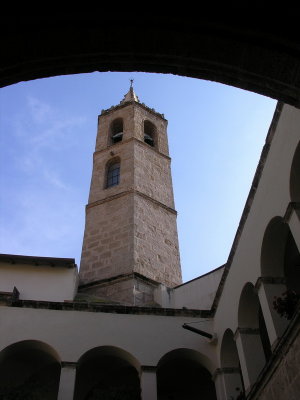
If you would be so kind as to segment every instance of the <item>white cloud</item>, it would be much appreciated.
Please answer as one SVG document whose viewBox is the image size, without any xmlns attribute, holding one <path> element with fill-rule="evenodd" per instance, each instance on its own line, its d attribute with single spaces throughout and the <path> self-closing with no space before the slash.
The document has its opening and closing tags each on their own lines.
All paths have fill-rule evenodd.
<svg viewBox="0 0 300 400">
<path fill-rule="evenodd" d="M 61 178 L 60 179 L 54 171 L 50 171 L 45 168 L 43 171 L 44 179 L 45 177 L 46 182 L 59 189 L 67 190 L 68 189 L 68 185 L 67 185 L 63 182 Z"/>
<path fill-rule="evenodd" d="M 28 95 L 27 102 L 29 108 L 30 114 L 34 122 L 38 123 L 42 123 L 49 120 L 54 111 L 49 104 L 47 104 L 34 97 Z"/>
<path fill-rule="evenodd" d="M 31 176 L 35 175 L 45 179 L 54 186 L 66 189 L 68 185 L 63 181 L 59 172 L 60 166 L 56 162 L 56 158 L 64 151 L 69 152 L 74 146 L 78 146 L 79 140 L 75 135 L 86 120 L 84 116 L 64 115 L 60 112 L 46 103 L 33 96 L 28 96 L 26 106 L 22 112 L 16 115 L 13 122 L 14 126 L 13 133 L 17 142 L 14 158 L 14 162 L 20 172 Z M 66 153 L 66 157 L 70 155 Z"/>
</svg>

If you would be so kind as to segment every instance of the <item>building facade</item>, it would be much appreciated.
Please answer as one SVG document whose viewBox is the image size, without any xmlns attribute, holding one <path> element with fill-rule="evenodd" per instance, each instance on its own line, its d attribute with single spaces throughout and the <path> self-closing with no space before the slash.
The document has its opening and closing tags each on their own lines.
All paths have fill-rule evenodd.
<svg viewBox="0 0 300 400">
<path fill-rule="evenodd" d="M 299 307 L 300 285 L 300 110 L 278 102 L 227 263 L 205 275 L 186 283 L 181 281 L 176 225 L 166 133 L 166 121 L 164 117 L 140 103 L 131 87 L 121 104 L 100 114 L 89 201 L 86 210 L 86 223 L 78 288 L 77 275 L 73 260 L 7 255 L 0 256 L 1 293 L 0 298 L 1 333 L 0 338 L 0 398 L 87 400 L 102 398 L 155 400 L 174 399 L 189 399 L 236 400 L 241 399 L 282 400 L 299 398 L 300 326 Z M 53 284 L 66 280 L 57 292 L 49 290 L 49 278 Z M 162 232 L 158 241 L 152 236 L 153 222 Z M 159 184 L 151 186 L 152 176 L 158 176 Z M 135 288 L 139 289 L 141 296 L 135 299 Z"/>
</svg>

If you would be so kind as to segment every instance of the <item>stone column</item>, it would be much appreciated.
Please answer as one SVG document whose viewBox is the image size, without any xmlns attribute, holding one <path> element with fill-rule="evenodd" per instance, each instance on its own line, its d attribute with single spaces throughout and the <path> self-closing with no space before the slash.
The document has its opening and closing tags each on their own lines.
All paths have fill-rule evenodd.
<svg viewBox="0 0 300 400">
<path fill-rule="evenodd" d="M 76 363 L 70 362 L 62 362 L 61 374 L 60 379 L 58 395 L 57 399 L 60 400 L 73 400 L 75 387 L 76 369 Z"/>
<path fill-rule="evenodd" d="M 152 366 L 142 366 L 141 371 L 141 399 L 144 400 L 157 400 L 157 388 L 156 371 L 156 367 Z"/>
<path fill-rule="evenodd" d="M 262 310 L 271 346 L 273 349 L 276 345 L 278 340 L 284 331 L 287 325 L 287 320 L 279 315 L 274 308 L 273 303 L 275 296 L 279 296 L 286 291 L 285 278 L 283 277 L 260 277 L 257 281 L 255 287 L 256 287 Z"/>
<path fill-rule="evenodd" d="M 242 382 L 239 368 L 234 367 L 230 368 L 229 366 L 225 368 L 218 368 L 213 375 L 212 379 L 213 379 L 215 384 L 217 397 L 218 400 L 228 400 L 235 399 L 243 390 L 243 386 Z"/>
<path fill-rule="evenodd" d="M 212 380 L 214 381 L 216 391 L 217 399 L 220 400 L 227 400 L 225 388 L 224 375 L 222 372 L 222 369 L 218 368 L 214 373 L 212 376 Z"/>
<path fill-rule="evenodd" d="M 236 342 L 241 368 L 246 393 L 250 390 L 251 386 L 256 380 L 265 363 L 265 358 L 260 336 L 259 329 L 245 328 L 238 328 L 235 333 L 234 337 Z"/>
</svg>

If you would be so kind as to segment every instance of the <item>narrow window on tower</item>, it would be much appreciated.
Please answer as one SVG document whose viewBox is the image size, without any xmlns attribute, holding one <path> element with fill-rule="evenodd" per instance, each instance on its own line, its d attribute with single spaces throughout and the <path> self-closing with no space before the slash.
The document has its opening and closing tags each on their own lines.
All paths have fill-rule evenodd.
<svg viewBox="0 0 300 400">
<path fill-rule="evenodd" d="M 118 142 L 122 141 L 123 135 L 123 120 L 122 118 L 118 118 L 113 121 L 112 121 L 110 129 L 110 144 L 114 144 Z"/>
<path fill-rule="evenodd" d="M 106 175 L 106 188 L 107 188 L 118 185 L 120 180 L 120 161 L 118 160 L 113 160 L 107 164 Z"/>
<path fill-rule="evenodd" d="M 153 147 L 155 146 L 155 135 L 156 129 L 154 124 L 147 120 L 145 121 L 144 122 L 144 142 Z"/>
</svg>

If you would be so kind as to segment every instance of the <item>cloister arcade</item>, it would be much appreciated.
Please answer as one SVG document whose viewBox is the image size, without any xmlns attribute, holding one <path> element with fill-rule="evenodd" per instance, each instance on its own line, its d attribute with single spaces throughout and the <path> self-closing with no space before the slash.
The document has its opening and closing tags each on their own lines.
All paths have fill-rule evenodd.
<svg viewBox="0 0 300 400">
<path fill-rule="evenodd" d="M 74 393 L 74 400 L 121 399 L 139 400 L 149 397 L 149 382 L 143 383 L 147 374 L 147 367 L 141 366 L 138 360 L 125 350 L 112 346 L 102 346 L 88 350 L 76 363 L 68 364 L 61 361 L 59 355 L 51 346 L 36 340 L 28 340 L 12 344 L 0 352 L 0 369 L 1 373 L 0 398 L 10 399 L 19 398 L 25 399 L 41 398 L 49 400 L 65 397 L 64 376 L 65 372 L 71 369 L 73 373 Z M 216 400 L 214 385 L 209 371 L 203 365 L 203 355 L 194 350 L 184 348 L 174 350 L 164 355 L 160 360 L 156 368 L 150 368 L 150 373 L 157 371 L 154 381 L 157 381 L 157 387 L 151 387 L 152 394 L 161 400 L 170 399 L 199 399 L 199 392 L 207 399 Z M 147 388 L 147 394 L 142 392 Z"/>
<path fill-rule="evenodd" d="M 251 395 L 260 377 L 265 373 L 272 363 L 273 354 L 282 338 L 285 334 L 299 306 L 300 290 L 300 240 L 299 201 L 299 141 L 289 163 L 287 184 L 288 193 L 287 197 L 288 201 L 280 206 L 286 210 L 285 215 L 271 217 L 261 236 L 258 227 L 257 235 L 263 239 L 255 247 L 256 255 L 252 253 L 253 260 L 260 260 L 260 265 L 253 265 L 253 272 L 248 271 L 248 277 L 251 277 L 251 282 L 244 282 L 239 295 L 237 293 L 238 307 L 234 310 L 236 314 L 234 318 L 235 324 L 225 328 L 220 343 L 220 367 L 215 375 L 218 398 L 237 398 L 236 389 L 243 387 L 244 393 Z M 285 301 L 284 312 L 279 306 Z M 281 188 L 276 188 L 275 192 L 279 192 Z M 288 312 L 285 307 L 289 307 Z"/>
</svg>

